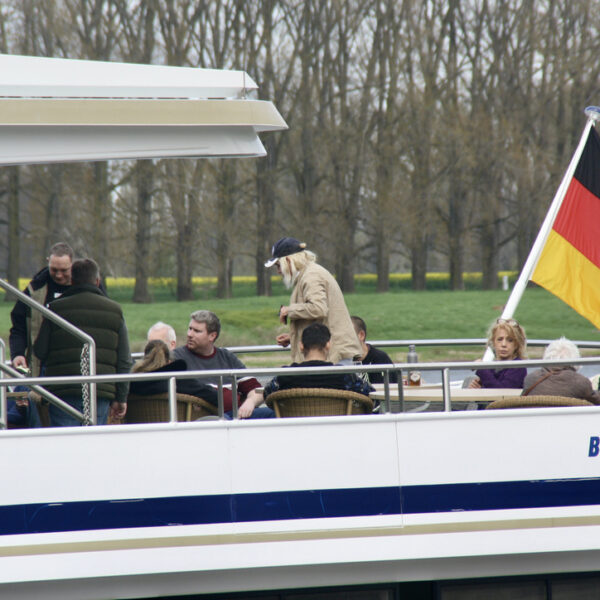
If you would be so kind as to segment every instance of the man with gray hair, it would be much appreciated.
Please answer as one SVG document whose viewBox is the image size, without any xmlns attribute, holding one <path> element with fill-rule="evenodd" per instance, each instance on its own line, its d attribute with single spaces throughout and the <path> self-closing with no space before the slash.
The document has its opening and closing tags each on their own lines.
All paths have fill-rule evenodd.
<svg viewBox="0 0 600 600">
<path fill-rule="evenodd" d="M 151 341 L 157 339 L 164 341 L 167 345 L 170 351 L 172 351 L 177 347 L 176 333 L 173 327 L 161 321 L 159 321 L 150 327 L 147 334 L 147 341 Z"/>
<path fill-rule="evenodd" d="M 215 342 L 220 333 L 221 327 L 220 321 L 214 312 L 199 309 L 191 314 L 187 333 L 186 344 L 175 349 L 173 353 L 175 359 L 184 359 L 188 371 L 222 370 L 233 369 L 245 369 L 245 366 L 236 355 L 226 349 L 215 346 Z M 237 395 L 241 418 L 266 418 L 274 416 L 273 411 L 266 407 L 255 408 L 254 394 L 248 399 L 249 393 L 261 385 L 253 376 L 237 379 Z M 232 408 L 233 395 L 230 390 L 224 390 L 224 404 L 225 413 L 231 412 Z M 220 378 L 216 377 L 199 378 L 200 382 L 217 386 Z M 231 379 L 224 378 L 224 383 L 231 383 Z"/>
<path fill-rule="evenodd" d="M 600 404 L 600 394 L 593 390 L 590 380 L 578 372 L 575 366 L 568 365 L 562 366 L 557 365 L 544 367 L 526 375 L 523 386 L 524 390 L 522 395 L 541 395 L 560 396 L 584 399 L 594 404 Z M 564 337 L 551 342 L 546 348 L 543 356 L 543 360 L 575 360 L 581 357 L 577 345 Z"/>
</svg>

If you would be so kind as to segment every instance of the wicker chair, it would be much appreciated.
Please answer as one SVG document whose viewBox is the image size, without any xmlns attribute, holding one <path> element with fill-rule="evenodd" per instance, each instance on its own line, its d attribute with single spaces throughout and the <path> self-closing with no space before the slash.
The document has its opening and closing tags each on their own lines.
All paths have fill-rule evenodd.
<svg viewBox="0 0 600 600">
<path fill-rule="evenodd" d="M 324 388 L 294 388 L 275 392 L 268 396 L 266 402 L 275 411 L 276 417 L 280 418 L 364 414 L 372 413 L 373 402 L 365 395 L 350 391 Z"/>
<path fill-rule="evenodd" d="M 518 396 L 511 398 L 506 398 L 495 401 L 486 406 L 486 409 L 534 408 L 541 407 L 556 407 L 579 406 L 594 406 L 591 402 L 583 399 L 577 398 L 559 396 L 541 395 L 532 395 L 530 396 Z"/>
<path fill-rule="evenodd" d="M 128 399 L 128 405 L 126 417 L 127 423 L 144 423 L 169 422 L 169 398 L 167 393 L 152 395 L 141 395 L 129 394 Z M 217 407 L 202 399 L 194 396 L 177 393 L 176 397 L 177 401 L 177 421 L 191 421 L 206 416 L 217 415 Z"/>
</svg>

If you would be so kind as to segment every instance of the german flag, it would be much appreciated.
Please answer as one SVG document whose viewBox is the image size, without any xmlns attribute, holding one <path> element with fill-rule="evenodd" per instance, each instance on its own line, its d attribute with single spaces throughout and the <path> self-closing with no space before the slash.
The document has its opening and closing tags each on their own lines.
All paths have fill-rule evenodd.
<svg viewBox="0 0 600 600">
<path fill-rule="evenodd" d="M 557 296 L 600 329 L 600 136 L 592 126 L 579 161 L 532 275 L 530 279 Z"/>
</svg>

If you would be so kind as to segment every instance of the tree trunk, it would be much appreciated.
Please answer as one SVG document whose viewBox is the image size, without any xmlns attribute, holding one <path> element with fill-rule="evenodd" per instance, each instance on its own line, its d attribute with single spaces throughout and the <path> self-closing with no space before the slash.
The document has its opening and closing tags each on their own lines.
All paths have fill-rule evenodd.
<svg viewBox="0 0 600 600">
<path fill-rule="evenodd" d="M 467 196 L 459 191 L 461 186 L 456 182 L 451 187 L 449 201 L 448 228 L 449 270 L 450 274 L 450 290 L 464 290 L 464 284 L 463 273 L 464 269 L 464 234 L 465 230 L 464 221 L 464 203 Z M 455 172 L 453 179 L 461 176 Z"/>
<path fill-rule="evenodd" d="M 486 290 L 498 289 L 498 260 L 499 250 L 498 237 L 499 239 L 498 225 L 494 222 L 489 222 L 483 223 L 481 234 L 482 268 L 482 288 Z"/>
<path fill-rule="evenodd" d="M 354 274 L 354 245 L 350 234 L 343 244 L 345 246 L 341 252 L 339 268 L 337 274 L 338 280 L 341 290 L 345 293 L 351 293 L 355 291 Z"/>
<path fill-rule="evenodd" d="M 192 197 L 187 197 L 185 192 L 186 184 L 185 164 L 181 161 L 176 161 L 175 166 L 173 186 L 170 199 L 173 207 L 177 229 L 177 240 L 176 244 L 177 254 L 176 258 L 177 266 L 177 284 L 176 295 L 177 301 L 188 301 L 193 299 L 192 269 L 193 239 L 196 222 L 192 215 L 191 205 L 194 201 Z"/>
<path fill-rule="evenodd" d="M 65 216 L 63 213 L 62 199 L 64 194 L 63 189 L 63 181 L 64 165 L 58 164 L 49 166 L 50 184 L 50 192 L 46 210 L 47 220 L 46 237 L 44 245 L 44 251 L 58 241 L 62 241 L 65 236 Z"/>
<path fill-rule="evenodd" d="M 462 179 L 465 168 L 461 161 L 460 142 L 459 133 L 453 125 L 447 133 L 449 144 L 448 158 L 450 162 L 450 167 L 448 193 L 448 212 L 447 223 L 450 279 L 450 290 L 464 290 L 463 272 L 464 268 L 464 204 L 466 199 L 465 186 Z M 453 0 L 449 3 L 448 14 L 448 38 L 449 46 L 448 59 L 450 84 L 448 87 L 449 107 L 457 122 L 461 112 L 458 90 L 459 76 L 457 41 L 457 16 L 458 4 L 457 0 Z"/>
<path fill-rule="evenodd" d="M 232 161 L 220 161 L 218 178 L 219 182 L 219 193 L 220 201 L 217 206 L 218 216 L 217 247 L 216 251 L 217 265 L 217 298 L 230 298 L 232 294 L 232 275 L 233 265 L 231 241 L 234 236 L 230 234 L 229 229 L 234 221 L 235 205 L 235 167 Z"/>
<path fill-rule="evenodd" d="M 92 258 L 97 262 L 104 277 L 108 274 L 108 235 L 111 206 L 109 194 L 108 177 L 108 162 L 96 162 L 92 164 L 93 174 L 93 220 L 91 224 L 92 230 L 92 248 L 93 254 Z"/>
<path fill-rule="evenodd" d="M 275 160 L 275 148 L 270 138 L 264 141 L 268 157 L 258 159 L 256 167 L 257 213 L 257 229 L 255 258 L 256 292 L 259 296 L 270 296 L 272 292 L 271 278 L 272 270 L 265 268 L 264 263 L 270 256 L 272 244 L 276 241 L 274 230 L 275 208 L 275 195 L 272 181 L 273 173 L 273 164 Z"/>
<path fill-rule="evenodd" d="M 382 232 L 376 232 L 375 245 L 376 243 L 376 261 L 377 281 L 376 288 L 377 292 L 385 292 L 389 291 L 389 282 L 390 260 L 389 244 Z"/>
<path fill-rule="evenodd" d="M 193 229 L 190 223 L 186 223 L 182 231 L 180 231 L 177 240 L 177 286 L 176 295 L 177 301 L 186 301 L 193 300 L 192 269 L 192 241 Z"/>
<path fill-rule="evenodd" d="M 219 252 L 217 260 L 217 297 L 223 299 L 232 297 L 232 283 L 233 259 L 227 256 L 226 251 Z M 223 243 L 220 238 L 218 242 L 218 248 Z M 225 244 L 227 244 L 225 239 Z"/>
<path fill-rule="evenodd" d="M 418 291 L 422 291 L 426 289 L 427 257 L 427 237 L 423 234 L 416 232 L 414 236 L 411 248 L 411 263 L 412 285 L 412 289 Z"/>
<path fill-rule="evenodd" d="M 218 234 L 217 245 L 217 297 L 222 299 L 225 298 L 230 298 L 232 295 L 232 269 L 233 261 L 228 255 L 228 241 L 226 232 L 222 232 Z"/>
<path fill-rule="evenodd" d="M 8 237 L 7 244 L 8 248 L 7 259 L 7 279 L 9 283 L 18 288 L 19 269 L 20 263 L 20 253 L 19 236 L 20 230 L 19 207 L 19 195 L 20 187 L 19 166 L 13 166 L 8 169 L 9 186 L 8 193 Z M 14 297 L 10 294 L 5 294 L 5 301 L 14 302 Z"/>
<path fill-rule="evenodd" d="M 148 303 L 152 301 L 148 287 L 151 229 L 152 192 L 154 172 L 152 160 L 139 160 L 136 165 L 137 185 L 137 221 L 135 255 L 135 284 L 132 301 L 139 303 Z"/>
</svg>

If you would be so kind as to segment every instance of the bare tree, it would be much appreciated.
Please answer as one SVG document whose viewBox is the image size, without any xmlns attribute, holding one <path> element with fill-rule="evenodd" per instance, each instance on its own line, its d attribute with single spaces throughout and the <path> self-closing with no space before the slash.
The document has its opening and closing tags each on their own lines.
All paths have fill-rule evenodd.
<svg viewBox="0 0 600 600">
<path fill-rule="evenodd" d="M 78 38 L 78 53 L 80 58 L 108 61 L 113 56 L 118 36 L 117 9 L 112 0 L 64 0 L 68 16 L 72 23 L 73 33 Z M 111 179 L 108 163 L 103 160 L 90 164 L 85 181 L 89 183 L 87 200 L 91 203 L 88 238 L 89 242 L 88 250 L 99 264 L 102 271 L 106 276 L 110 262 L 109 250 L 112 215 L 112 207 L 111 196 L 114 190 L 115 184 Z"/>
<path fill-rule="evenodd" d="M 294 235 L 310 243 L 335 272 L 344 290 L 351 290 L 356 265 L 375 266 L 380 291 L 388 289 L 390 264 L 400 259 L 411 268 L 414 289 L 425 289 L 427 266 L 448 264 L 452 288 L 461 289 L 464 269 L 480 264 L 485 287 L 498 286 L 497 269 L 518 266 L 524 259 L 583 127 L 581 109 L 599 94 L 600 67 L 594 59 L 600 49 L 600 16 L 592 0 L 535 0 L 491 2 L 388 0 L 349 1 L 237 0 L 6 0 L 0 8 L 0 42 L 2 51 L 36 55 L 244 69 L 257 81 L 261 96 L 273 100 L 291 126 L 290 131 L 264 136 L 268 157 L 255 161 L 163 161 L 159 163 L 28 166 L 3 171 L 5 222 L 12 225 L 6 238 L 12 264 L 38 262 L 49 243 L 64 238 L 80 252 L 91 252 L 105 269 L 136 274 L 135 300 L 148 301 L 147 275 L 177 269 L 179 299 L 192 298 L 192 274 L 218 271 L 219 295 L 230 296 L 233 271 L 254 264 L 258 293 L 270 294 L 270 275 L 262 266 L 271 244 L 282 235 Z M 160 236 L 160 250 L 149 244 L 151 236 Z M 29 245 L 18 246 L 24 232 Z"/>
<path fill-rule="evenodd" d="M 260 96 L 273 101 L 280 111 L 287 112 L 286 108 L 292 103 L 290 84 L 293 78 L 297 59 L 297 46 L 287 47 L 281 41 L 285 39 L 282 33 L 285 23 L 282 11 L 277 0 L 261 0 L 256 3 L 242 3 L 244 28 L 246 32 L 247 70 L 258 83 Z M 277 192 L 282 170 L 281 163 L 282 149 L 286 141 L 286 134 L 272 133 L 264 136 L 263 142 L 268 156 L 256 161 L 255 182 L 255 209 L 254 222 L 256 290 L 258 295 L 271 295 L 271 283 L 270 272 L 264 268 L 265 257 L 269 257 L 271 245 L 279 235 L 276 220 L 276 203 L 278 196 Z M 290 115 L 285 115 L 288 120 L 294 118 Z"/>
<path fill-rule="evenodd" d="M 8 168 L 8 192 L 7 196 L 8 208 L 8 237 L 7 270 L 7 276 L 8 282 L 18 287 L 20 258 L 20 246 L 19 242 L 20 232 L 19 207 L 19 195 L 20 191 L 19 172 L 19 167 L 15 167 Z"/>
<path fill-rule="evenodd" d="M 175 245 L 177 284 L 176 298 L 181 301 L 193 299 L 192 275 L 195 235 L 199 222 L 197 190 L 194 190 L 190 182 L 198 178 L 203 170 L 196 161 L 185 160 L 165 161 L 163 166 L 162 189 L 169 201 L 176 231 L 176 241 Z M 183 66 L 199 63 L 194 48 L 196 31 L 201 14 L 206 8 L 206 3 L 187 0 L 160 0 L 156 3 L 158 26 L 161 34 L 162 48 L 168 65 Z"/>
<path fill-rule="evenodd" d="M 7 207 L 7 218 L 5 222 L 7 226 L 7 254 L 6 275 L 8 282 L 15 286 L 18 286 L 20 259 L 20 246 L 19 242 L 20 232 L 19 205 L 19 192 L 20 188 L 19 181 L 19 167 L 14 166 L 3 170 L 7 181 L 6 188 L 2 190 L 2 195 L 6 197 Z M 6 6 L 0 9 L 0 48 L 3 53 L 8 53 L 8 41 L 7 22 L 11 14 Z M 5 297 L 5 301 L 14 301 L 7 293 Z"/>
<path fill-rule="evenodd" d="M 364 180 L 368 140 L 374 129 L 374 122 L 372 118 L 372 100 L 378 58 L 375 49 L 377 39 L 366 26 L 373 18 L 374 2 L 345 2 L 332 4 L 331 10 L 327 13 L 333 35 L 329 35 L 326 50 L 330 57 L 329 64 L 323 83 L 327 91 L 328 121 L 331 138 L 329 159 L 331 163 L 331 196 L 334 200 L 334 211 L 330 216 L 334 229 L 335 271 L 342 290 L 349 292 L 354 291 L 355 233 L 358 229 L 360 217 L 359 212 Z"/>
<path fill-rule="evenodd" d="M 395 0 L 385 0 L 376 3 L 376 22 L 374 31 L 373 52 L 378 61 L 377 84 L 373 86 L 377 104 L 374 108 L 374 122 L 375 134 L 370 165 L 375 174 L 375 180 L 373 184 L 373 197 L 366 201 L 367 231 L 373 232 L 369 240 L 375 249 L 375 263 L 377 275 L 377 291 L 383 292 L 389 290 L 390 256 L 400 223 L 398 207 L 401 187 L 399 183 L 407 174 L 401 161 L 403 137 L 399 122 L 400 71 L 403 67 L 400 57 L 401 39 L 404 33 L 406 2 L 399 3 Z"/>
<path fill-rule="evenodd" d="M 135 177 L 137 192 L 137 200 L 135 246 L 135 283 L 132 301 L 144 303 L 152 301 L 148 286 L 148 279 L 151 273 L 150 264 L 150 243 L 152 223 L 152 200 L 154 189 L 154 165 L 152 161 L 138 161 L 135 170 Z M 124 60 L 142 63 L 150 63 L 153 57 L 155 45 L 155 33 L 156 11 L 155 2 L 140 1 L 134 6 L 126 0 L 112 0 L 118 14 L 119 26 L 123 34 L 119 39 L 121 43 L 121 54 Z"/>
<path fill-rule="evenodd" d="M 406 13 L 408 22 L 403 46 L 405 71 L 403 73 L 405 96 L 403 104 L 404 120 L 402 124 L 408 149 L 407 159 L 410 165 L 410 205 L 404 207 L 404 217 L 403 230 L 411 261 L 412 283 L 413 288 L 419 290 L 425 289 L 429 248 L 433 245 L 434 230 L 431 218 L 433 184 L 437 179 L 438 173 L 435 167 L 435 137 L 438 125 L 437 116 L 440 112 L 440 82 L 442 58 L 445 52 L 446 23 L 445 18 L 445 3 L 440 0 L 432 0 L 426 3 L 414 3 Z"/>
</svg>

